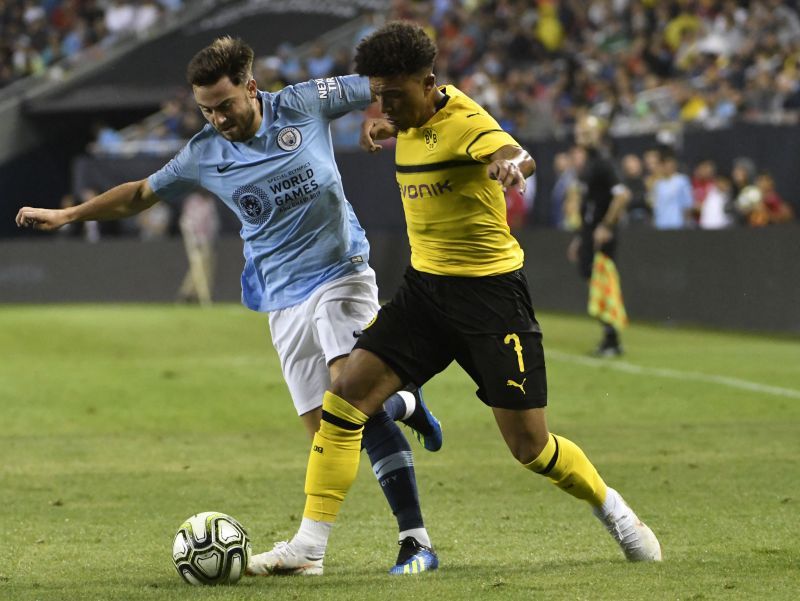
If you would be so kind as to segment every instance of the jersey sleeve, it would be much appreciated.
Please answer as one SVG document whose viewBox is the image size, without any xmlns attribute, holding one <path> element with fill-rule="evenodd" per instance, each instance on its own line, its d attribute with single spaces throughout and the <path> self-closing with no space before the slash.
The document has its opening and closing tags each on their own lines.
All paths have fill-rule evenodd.
<svg viewBox="0 0 800 601">
<path fill-rule="evenodd" d="M 321 116 L 327 119 L 334 119 L 354 110 L 362 110 L 371 104 L 371 94 L 368 78 L 356 75 L 341 76 L 315 79 L 288 87 L 281 91 L 281 107 L 288 108 L 310 116 Z"/>
<path fill-rule="evenodd" d="M 148 177 L 148 183 L 155 194 L 163 200 L 170 201 L 180 200 L 200 183 L 197 155 L 197 149 L 193 140 L 188 143 L 161 169 Z"/>
<path fill-rule="evenodd" d="M 501 148 L 508 145 L 520 147 L 519 143 L 509 134 L 502 129 L 495 119 L 485 112 L 466 114 L 463 119 L 464 129 L 462 140 L 463 148 L 466 155 L 475 160 L 482 162 L 487 162 L 489 156 Z"/>
</svg>

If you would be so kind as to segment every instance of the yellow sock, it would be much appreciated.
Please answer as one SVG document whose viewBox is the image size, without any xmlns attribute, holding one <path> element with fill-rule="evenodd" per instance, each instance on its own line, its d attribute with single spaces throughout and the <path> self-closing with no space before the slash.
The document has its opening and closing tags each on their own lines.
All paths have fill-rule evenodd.
<svg viewBox="0 0 800 601">
<path fill-rule="evenodd" d="M 574 497 L 585 500 L 596 507 L 602 505 L 606 496 L 606 485 L 593 465 L 579 447 L 571 441 L 563 437 L 551 434 L 548 443 L 538 457 L 524 467 L 532 471 L 545 476 L 558 487 Z"/>
<path fill-rule="evenodd" d="M 335 520 L 345 496 L 356 476 L 359 463 L 363 424 L 369 419 L 366 415 L 335 394 L 326 391 L 323 399 L 321 427 L 314 437 L 308 463 L 305 486 L 306 500 L 304 517 L 313 520 L 331 522 Z"/>
</svg>

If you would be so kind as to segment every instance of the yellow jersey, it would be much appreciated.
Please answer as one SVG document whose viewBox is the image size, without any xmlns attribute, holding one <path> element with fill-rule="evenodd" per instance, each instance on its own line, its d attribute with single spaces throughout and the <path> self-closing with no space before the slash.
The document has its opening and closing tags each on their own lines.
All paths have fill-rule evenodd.
<svg viewBox="0 0 800 601">
<path fill-rule="evenodd" d="M 402 199 L 411 249 L 411 265 L 419 271 L 439 275 L 469 276 L 474 277 L 506 273 L 521 268 L 523 261 L 523 252 L 507 225 L 505 196 L 501 185 L 487 176 L 488 157 L 505 145 L 519 146 L 512 136 L 502 130 L 497 122 L 481 107 L 453 86 L 447 84 L 439 89 L 450 98 L 423 126 L 398 133 L 396 149 L 396 176 Z"/>
</svg>

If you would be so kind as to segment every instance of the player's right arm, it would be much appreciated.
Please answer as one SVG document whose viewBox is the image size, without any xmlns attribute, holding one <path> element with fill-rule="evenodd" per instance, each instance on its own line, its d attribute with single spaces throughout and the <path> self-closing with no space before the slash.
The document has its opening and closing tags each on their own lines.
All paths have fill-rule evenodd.
<svg viewBox="0 0 800 601">
<path fill-rule="evenodd" d="M 120 219 L 134 215 L 143 211 L 152 206 L 160 200 L 150 187 L 147 178 L 139 181 L 125 183 L 115 187 L 79 205 L 63 209 L 51 209 L 28 207 L 22 207 L 16 217 L 16 223 L 18 227 L 31 227 L 38 230 L 49 231 L 55 230 L 69 223 L 84 221 L 99 221 Z"/>
</svg>

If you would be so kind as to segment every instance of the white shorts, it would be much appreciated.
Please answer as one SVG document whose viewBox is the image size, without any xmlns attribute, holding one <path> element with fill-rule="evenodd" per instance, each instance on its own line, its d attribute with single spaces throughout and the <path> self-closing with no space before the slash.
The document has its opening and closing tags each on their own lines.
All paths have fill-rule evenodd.
<svg viewBox="0 0 800 601">
<path fill-rule="evenodd" d="M 298 414 L 302 415 L 321 406 L 323 394 L 331 385 L 328 362 L 351 352 L 356 340 L 354 333 L 364 328 L 379 310 L 378 293 L 374 271 L 369 268 L 364 271 L 349 275 L 327 283 L 319 288 L 305 301 L 297 305 L 269 313 L 269 323 L 273 344 L 279 356 L 283 375 L 288 387 Z"/>
</svg>

